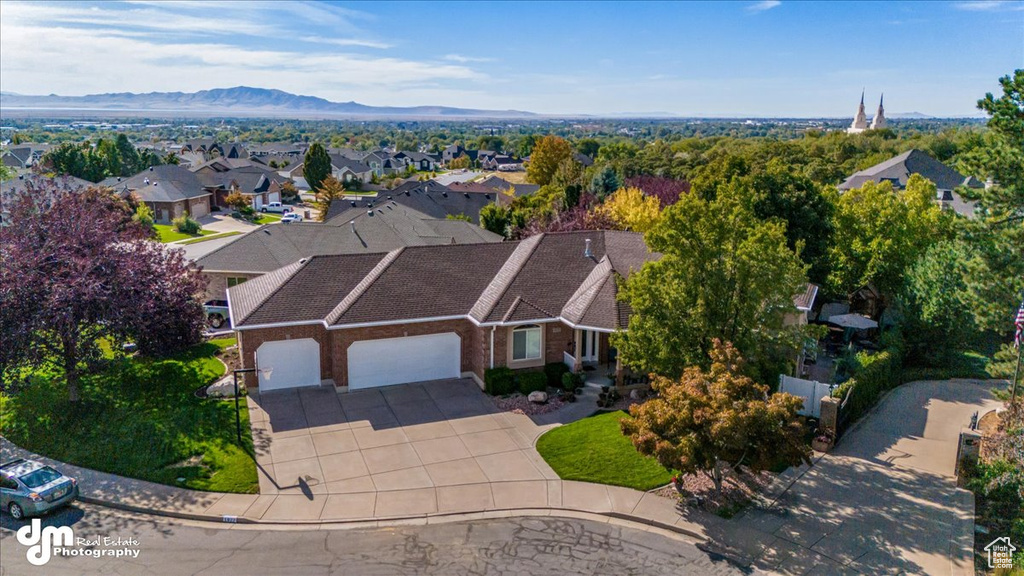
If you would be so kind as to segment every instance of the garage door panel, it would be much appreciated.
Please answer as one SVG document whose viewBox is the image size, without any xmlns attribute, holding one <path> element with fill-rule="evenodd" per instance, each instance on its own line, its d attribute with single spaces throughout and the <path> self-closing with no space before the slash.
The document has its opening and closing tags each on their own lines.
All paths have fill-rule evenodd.
<svg viewBox="0 0 1024 576">
<path fill-rule="evenodd" d="M 350 389 L 368 388 L 396 384 L 460 377 L 461 373 L 461 338 L 455 333 L 425 335 L 354 342 L 348 349 L 348 381 Z"/>
<path fill-rule="evenodd" d="M 259 387 L 261 391 L 320 385 L 320 345 L 315 339 L 300 339 L 265 342 L 259 346 L 256 353 Z"/>
</svg>

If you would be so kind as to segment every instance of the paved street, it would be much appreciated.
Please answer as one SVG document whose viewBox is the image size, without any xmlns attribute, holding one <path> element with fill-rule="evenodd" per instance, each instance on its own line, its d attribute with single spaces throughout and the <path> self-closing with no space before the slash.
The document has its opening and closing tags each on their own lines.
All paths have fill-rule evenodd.
<svg viewBox="0 0 1024 576">
<path fill-rule="evenodd" d="M 353 530 L 276 530 L 180 522 L 126 513 L 88 505 L 78 505 L 49 518 L 46 523 L 73 526 L 77 538 L 116 536 L 138 539 L 139 557 L 133 560 L 85 557 L 54 557 L 42 568 L 27 563 L 26 548 L 17 542 L 13 531 L 20 526 L 4 514 L 0 523 L 0 576 L 108 574 L 296 575 L 501 574 L 567 575 L 572 574 L 644 575 L 718 575 L 749 574 L 717 556 L 707 554 L 688 542 L 645 531 L 583 520 L 536 517 L 468 521 L 437 525 Z"/>
</svg>

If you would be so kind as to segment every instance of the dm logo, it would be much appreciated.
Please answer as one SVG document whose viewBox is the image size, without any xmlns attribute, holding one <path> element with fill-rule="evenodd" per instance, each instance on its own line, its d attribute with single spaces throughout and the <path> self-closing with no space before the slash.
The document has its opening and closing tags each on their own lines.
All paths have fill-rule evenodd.
<svg viewBox="0 0 1024 576">
<path fill-rule="evenodd" d="M 23 545 L 29 547 L 27 558 L 30 563 L 36 566 L 43 566 L 50 560 L 53 547 L 59 547 L 72 546 L 74 542 L 74 533 L 71 527 L 66 526 L 60 527 L 49 526 L 45 528 L 41 528 L 41 522 L 38 518 L 31 520 L 31 524 L 21 527 L 17 532 L 17 540 Z"/>
</svg>

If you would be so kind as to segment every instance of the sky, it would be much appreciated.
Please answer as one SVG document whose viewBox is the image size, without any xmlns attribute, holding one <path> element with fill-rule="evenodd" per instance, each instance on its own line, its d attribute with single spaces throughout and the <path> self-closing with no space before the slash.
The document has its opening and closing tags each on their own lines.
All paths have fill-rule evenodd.
<svg viewBox="0 0 1024 576">
<path fill-rule="evenodd" d="M 166 1 L 48 3 L 0 1 L 0 90 L 28 94 L 78 95 L 109 92 L 192 91 L 243 85 L 379 106 L 439 105 L 558 114 L 668 113 L 685 116 L 851 117 L 865 89 L 869 117 L 884 92 L 886 112 L 919 112 L 934 116 L 975 116 L 978 97 L 999 89 L 998 78 L 1024 66 L 1024 1 L 862 2 L 761 1 L 652 3 L 628 2 L 514 3 L 462 2 L 375 3 L 200 1 Z"/>
</svg>

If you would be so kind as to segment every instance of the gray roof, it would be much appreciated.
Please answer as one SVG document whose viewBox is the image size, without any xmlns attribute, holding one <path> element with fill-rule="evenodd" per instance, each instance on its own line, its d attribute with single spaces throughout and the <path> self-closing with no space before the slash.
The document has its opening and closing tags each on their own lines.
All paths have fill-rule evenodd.
<svg viewBox="0 0 1024 576">
<path fill-rule="evenodd" d="M 433 218 L 443 219 L 449 216 L 465 215 L 471 219 L 473 223 L 479 223 L 479 213 L 482 208 L 496 200 L 496 194 L 481 194 L 455 192 L 446 186 L 430 179 L 424 182 L 411 181 L 406 182 L 392 190 L 379 192 L 377 197 L 366 197 L 332 203 L 327 220 L 333 220 L 336 216 L 353 208 L 367 209 L 372 206 L 385 205 L 389 200 Z"/>
<path fill-rule="evenodd" d="M 370 172 L 372 168 L 360 161 L 338 154 L 331 154 L 330 157 L 332 166 L 338 169 L 346 168 L 355 173 L 363 173 Z"/>
<path fill-rule="evenodd" d="M 175 202 L 209 195 L 198 176 L 184 167 L 169 164 L 151 167 L 133 176 L 112 182 L 108 179 L 102 181 L 101 185 L 121 189 L 126 188 L 132 192 L 141 200 L 147 202 Z"/>
<path fill-rule="evenodd" d="M 251 282 L 228 289 L 236 327 L 243 328 L 269 323 L 270 310 L 302 308 L 297 314 L 280 314 L 278 322 L 319 321 L 332 326 L 356 325 L 371 322 L 400 322 L 442 317 L 467 317 L 478 323 L 508 324 L 561 318 L 572 324 L 611 331 L 626 326 L 630 311 L 616 299 L 619 278 L 627 276 L 658 255 L 649 252 L 639 234 L 616 231 L 582 231 L 536 235 L 519 242 L 407 247 L 376 255 L 313 257 L 300 266 L 273 276 L 287 275 L 296 295 L 315 292 L 314 278 L 324 278 L 351 288 L 343 295 L 338 296 L 329 312 L 326 301 L 309 307 L 294 305 L 303 298 L 285 300 L 281 280 L 250 287 Z M 585 256 L 586 240 L 590 240 L 591 257 Z"/>
<path fill-rule="evenodd" d="M 73 191 L 99 186 L 77 177 L 67 175 L 63 176 L 51 177 L 39 175 L 22 175 L 17 177 L 7 179 L 0 182 L 0 200 L 5 203 L 13 201 L 15 197 L 27 190 L 30 185 L 37 187 L 47 186 L 53 184 L 58 187 Z"/>
<path fill-rule="evenodd" d="M 397 204 L 376 206 L 371 217 L 366 209 L 353 209 L 326 223 L 297 223 L 266 225 L 197 259 L 197 264 L 208 270 L 242 272 L 269 272 L 307 257 L 318 255 L 373 253 L 385 252 L 404 246 L 447 244 L 467 244 L 501 242 L 501 237 L 467 222 L 450 220 L 437 220 Z"/>
</svg>

